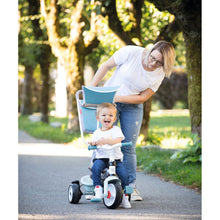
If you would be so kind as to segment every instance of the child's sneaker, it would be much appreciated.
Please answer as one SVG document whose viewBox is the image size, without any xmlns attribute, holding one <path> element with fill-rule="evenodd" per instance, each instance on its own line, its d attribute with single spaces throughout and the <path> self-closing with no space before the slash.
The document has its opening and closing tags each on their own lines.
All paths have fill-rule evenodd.
<svg viewBox="0 0 220 220">
<path fill-rule="evenodd" d="M 122 207 L 127 209 L 132 207 L 131 206 L 131 205 L 129 201 L 129 196 L 127 194 L 123 194 L 122 203 Z"/>
<path fill-rule="evenodd" d="M 96 186 L 94 190 L 95 191 L 95 195 L 94 198 L 91 199 L 91 202 L 101 202 L 102 200 L 102 187 L 100 186 Z"/>
<path fill-rule="evenodd" d="M 85 195 L 86 200 L 90 200 L 95 197 L 93 196 L 95 195 Z"/>
</svg>

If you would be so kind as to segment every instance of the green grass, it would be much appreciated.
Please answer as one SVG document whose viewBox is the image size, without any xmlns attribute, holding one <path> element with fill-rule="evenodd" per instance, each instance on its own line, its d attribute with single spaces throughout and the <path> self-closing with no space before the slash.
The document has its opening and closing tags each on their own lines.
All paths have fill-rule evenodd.
<svg viewBox="0 0 220 220">
<path fill-rule="evenodd" d="M 171 111 L 167 110 L 163 111 L 160 110 L 151 112 L 151 116 L 149 126 L 148 140 L 145 140 L 143 136 L 140 136 L 138 141 L 139 147 L 136 148 L 137 159 L 137 163 L 140 169 L 147 173 L 156 175 L 168 181 L 172 181 L 177 184 L 180 184 L 193 189 L 201 190 L 201 163 L 188 163 L 184 164 L 180 161 L 171 160 L 170 158 L 173 153 L 175 149 L 184 149 L 189 141 L 191 141 L 191 132 L 189 112 L 186 110 L 175 110 Z M 146 145 L 160 145 L 161 148 L 142 148 Z"/>
<path fill-rule="evenodd" d="M 73 141 L 79 138 L 80 134 L 79 132 L 73 133 L 68 133 L 66 129 L 67 127 L 67 122 L 68 122 L 67 118 L 59 118 L 51 117 L 49 118 L 50 122 L 54 122 L 54 121 L 62 123 L 62 124 L 61 128 L 55 128 L 50 126 L 49 124 L 41 122 L 31 122 L 28 118 L 28 116 L 19 116 L 19 122 L 18 120 L 19 129 L 23 130 L 30 134 L 30 135 L 39 139 L 44 139 L 49 140 L 55 143 L 68 143 Z"/>
<path fill-rule="evenodd" d="M 166 110 L 162 111 L 161 110 L 152 112 L 151 111 L 151 115 L 149 125 L 149 139 L 151 138 L 158 139 L 160 143 L 154 143 L 144 139 L 144 137 L 140 137 L 139 144 L 140 145 L 149 145 L 154 144 L 159 145 L 163 148 L 184 148 L 190 139 L 191 133 L 190 121 L 189 112 L 188 110 Z"/>
<path fill-rule="evenodd" d="M 173 154 L 173 150 L 166 150 L 154 148 L 142 148 L 138 147 L 136 150 L 137 156 L 137 163 L 140 169 L 150 174 L 154 174 L 161 177 L 167 181 L 173 181 L 174 183 L 183 185 L 190 188 L 196 189 L 200 191 L 201 189 L 201 164 L 197 163 L 191 163 L 183 164 L 182 162 L 178 161 L 174 161 L 170 159 L 171 155 Z"/>
<path fill-rule="evenodd" d="M 166 136 L 171 136 L 174 134 L 177 136 L 181 137 L 185 137 L 190 136 L 191 132 L 190 131 L 190 119 L 188 114 L 186 112 L 186 115 L 171 115 L 172 113 L 168 114 L 170 115 L 165 114 L 161 115 L 152 115 L 150 121 L 150 129 L 152 129 L 156 130 L 158 134 Z"/>
</svg>

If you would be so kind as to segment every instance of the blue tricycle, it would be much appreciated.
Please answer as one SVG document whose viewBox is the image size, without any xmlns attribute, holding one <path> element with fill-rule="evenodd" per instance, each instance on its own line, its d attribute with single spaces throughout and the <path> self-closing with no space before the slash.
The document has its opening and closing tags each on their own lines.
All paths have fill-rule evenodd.
<svg viewBox="0 0 220 220">
<path fill-rule="evenodd" d="M 84 143 L 88 146 L 88 150 L 92 150 L 97 149 L 97 146 L 92 146 L 87 143 L 84 138 L 84 133 L 92 133 L 100 126 L 96 119 L 96 109 L 97 105 L 103 102 L 108 102 L 113 103 L 114 97 L 118 87 L 89 87 L 83 86 L 81 90 L 77 91 L 76 96 L 77 106 L 79 121 L 81 136 Z M 122 201 L 123 193 L 130 195 L 133 191 L 133 187 L 126 186 L 124 193 L 121 185 L 121 181 L 116 174 L 116 164 L 114 156 L 115 154 L 115 149 L 122 146 L 129 146 L 133 144 L 130 142 L 128 143 L 121 143 L 113 145 L 109 147 L 102 146 L 102 149 L 106 151 L 109 156 L 109 168 L 104 170 L 102 174 L 103 190 L 103 202 L 106 207 L 110 209 L 114 209 L 118 208 Z M 93 181 L 90 175 L 86 175 L 79 180 L 75 180 L 69 185 L 68 190 L 68 201 L 72 204 L 78 204 L 82 196 L 83 195 L 87 195 L 94 196 L 94 190 Z M 92 161 L 95 156 L 93 151 Z"/>
</svg>

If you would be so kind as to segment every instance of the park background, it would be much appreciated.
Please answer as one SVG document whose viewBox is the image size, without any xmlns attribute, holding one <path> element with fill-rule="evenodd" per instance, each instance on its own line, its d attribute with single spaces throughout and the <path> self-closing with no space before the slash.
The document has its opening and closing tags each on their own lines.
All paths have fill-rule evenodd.
<svg viewBox="0 0 220 220">
<path fill-rule="evenodd" d="M 42 122 L 49 123 L 49 115 L 68 118 L 67 128 L 62 128 L 70 131 L 77 131 L 79 127 L 77 117 L 75 93 L 83 84 L 88 85 L 97 69 L 105 61 L 117 50 L 126 45 L 134 45 L 150 47 L 154 43 L 162 39 L 170 41 L 174 44 L 177 56 L 174 71 L 170 79 L 165 79 L 155 96 L 145 103 L 144 118 L 141 131 L 147 141 L 151 109 L 163 108 L 167 109 L 178 108 L 189 108 L 192 133 L 201 135 L 201 11 L 201 5 L 199 1 L 192 3 L 177 2 L 172 4 L 168 1 L 161 4 L 156 2 L 142 1 L 75 1 L 50 1 L 46 5 L 45 1 L 21 1 L 19 3 L 19 35 L 18 64 L 19 75 L 18 79 L 19 87 L 18 110 L 22 115 L 29 115 L 35 112 L 40 112 Z M 105 76 L 104 81 L 112 74 L 113 70 Z M 197 12 L 192 15 L 192 11 Z M 157 9 L 154 4 L 161 10 Z"/>
<path fill-rule="evenodd" d="M 155 99 L 155 100 L 151 106 L 152 106 L 152 110 L 153 112 L 161 108 L 161 101 L 157 102 L 159 101 Z M 188 108 L 188 103 L 184 103 L 181 99 L 180 101 L 182 101 L 176 104 L 175 108 L 185 108 L 187 106 Z M 35 80 L 42 80 L 40 76 L 39 65 L 38 68 L 36 64 L 33 64 L 37 67 L 34 74 L 35 74 L 36 78 L 36 79 L 33 77 Z M 113 49 L 109 51 L 112 53 L 108 54 L 105 50 L 105 55 L 102 56 L 104 60 L 101 62 L 104 62 L 105 58 L 106 60 L 108 56 L 111 55 L 116 48 Z M 19 82 L 22 78 L 22 66 L 21 68 L 19 64 L 18 66 L 19 74 L 18 78 Z M 39 106 L 34 102 L 36 108 L 38 108 L 38 109 L 33 111 L 33 112 L 26 114 L 29 115 L 33 113 L 39 111 Z M 155 40 L 157 36 L 157 35 L 150 39 L 149 43 L 153 43 Z M 17 103 L 15 100 L 15 105 L 16 103 L 19 107 L 20 105 L 20 100 L 19 98 Z M 12 104 L 13 108 L 13 113 L 17 107 Z M 112 42 L 114 38 L 113 36 L 110 36 L 110 41 Z M 38 81 L 39 85 L 36 84 L 36 85 L 41 87 L 42 86 L 41 84 L 42 82 Z M 18 85 L 18 97 L 21 90 L 19 90 L 20 87 Z M 181 70 L 183 65 L 184 67 L 185 61 L 184 60 L 183 64 L 181 64 Z M 16 41 L 13 49 L 16 50 Z M 186 48 L 184 48 L 182 53 L 180 53 L 180 55 L 185 53 L 184 50 Z M 17 86 L 15 82 L 14 84 L 14 88 L 17 88 Z M 68 126 L 68 121 L 65 126 L 66 126 L 65 128 L 69 127 Z M 32 53 L 28 52 L 30 55 L 34 55 Z M 215 60 L 215 56 L 211 58 L 214 60 Z M 36 97 L 32 96 L 35 99 L 37 99 L 37 95 Z M 145 46 L 146 46 L 147 43 L 142 44 Z M 15 34 L 17 34 L 17 30 L 16 29 L 16 33 L 12 32 Z M 52 111 L 54 110 L 54 107 L 52 107 Z M 49 114 L 51 111 L 48 111 L 48 116 Z M 188 134 L 187 137 L 192 136 Z M 20 31 L 21 31 L 21 27 L 19 26 Z M 102 63 L 95 65 L 97 66 L 101 64 Z M 10 97 L 11 94 L 8 94 L 10 95 L 6 97 Z M 11 111 L 7 111 L 8 114 Z M 16 120 L 14 120 L 14 121 L 16 125 Z M 183 38 L 182 41 L 183 45 L 184 44 L 183 42 Z M 54 56 L 53 59 L 56 59 Z M 215 108 L 212 110 L 215 111 Z M 4 97 L 5 97 L 4 93 L 3 96 Z M 66 2 L 64 1 L 63 1 L 64 3 Z M 29 44 L 29 42 L 26 43 Z M 20 57 L 19 55 L 18 59 Z M 178 65 L 177 63 L 176 67 Z M 33 107 L 32 111 L 34 109 Z M 16 63 L 15 66 L 16 68 Z M 23 71 L 24 73 L 24 68 Z M 19 109 L 20 111 L 20 106 Z M 65 131 L 64 127 L 63 128 Z M 31 22 L 30 20 L 29 22 Z M 25 115 L 24 113 L 23 115 Z M 158 31 L 157 32 L 158 34 Z M 8 52 L 8 49 L 7 50 Z M 16 60 L 16 57 L 15 58 Z M 9 66 L 10 68 L 10 65 Z M 16 94 L 16 91 L 15 92 Z M 39 93 L 38 94 L 39 96 Z M 8 98 L 7 99 L 8 101 Z M 163 107 L 164 109 L 164 106 Z M 200 107 L 201 109 L 201 106 Z M 204 130 L 203 131 L 204 133 Z M 149 132 L 148 133 L 149 135 Z M 214 158 L 214 155 L 213 156 Z"/>
<path fill-rule="evenodd" d="M 84 85 L 88 85 L 99 67 L 116 51 L 126 45 L 144 46 L 150 49 L 154 43 L 160 40 L 166 40 L 172 42 L 175 48 L 176 60 L 172 75 L 169 79 L 165 78 L 156 94 L 144 103 L 144 115 L 138 143 L 137 154 L 138 164 L 144 171 L 159 175 L 164 178 L 197 190 L 201 189 L 201 118 L 201 1 L 190 2 L 150 1 L 119 0 L 115 1 L 111 0 L 100 1 L 96 0 L 86 1 L 81 0 L 71 2 L 67 1 L 19 0 L 18 68 L 18 96 L 19 128 L 40 139 L 48 139 L 56 143 L 71 143 L 75 146 L 82 147 L 83 143 L 79 141 L 79 128 L 75 94 Z M 113 73 L 115 69 L 111 69 L 99 84 L 100 87 Z M 167 155 L 161 164 L 165 152 L 160 149 L 172 149 L 166 151 Z M 142 157 L 145 151 L 147 155 Z M 146 157 L 152 154 L 152 158 Z M 142 148 L 148 146 L 147 150 Z"/>
</svg>

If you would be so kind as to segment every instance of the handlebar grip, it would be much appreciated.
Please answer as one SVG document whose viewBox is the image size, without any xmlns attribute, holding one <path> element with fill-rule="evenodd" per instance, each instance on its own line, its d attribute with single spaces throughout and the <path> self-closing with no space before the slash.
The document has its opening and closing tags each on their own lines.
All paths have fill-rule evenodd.
<svg viewBox="0 0 220 220">
<path fill-rule="evenodd" d="M 132 146 L 132 142 L 123 142 L 125 143 L 121 143 L 121 146 L 125 147 L 130 146 Z"/>
<path fill-rule="evenodd" d="M 97 149 L 97 146 L 93 145 L 95 146 L 89 145 L 88 146 L 88 150 L 93 150 Z"/>
</svg>

